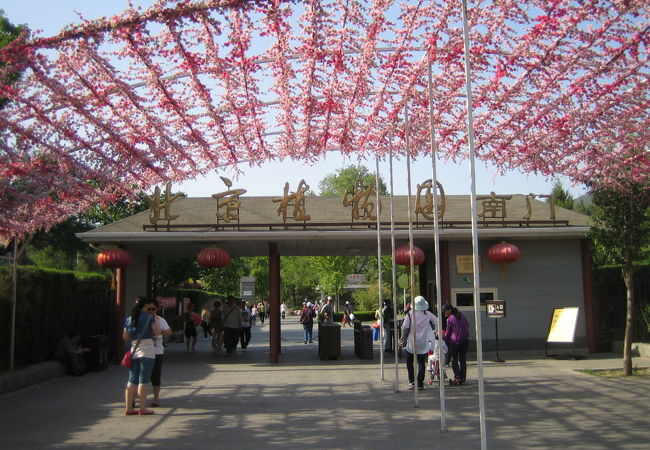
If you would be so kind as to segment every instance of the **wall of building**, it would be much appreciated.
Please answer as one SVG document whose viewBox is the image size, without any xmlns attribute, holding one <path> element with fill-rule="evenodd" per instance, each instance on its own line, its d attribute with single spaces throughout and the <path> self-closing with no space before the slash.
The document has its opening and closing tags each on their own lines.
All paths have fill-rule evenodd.
<svg viewBox="0 0 650 450">
<path fill-rule="evenodd" d="M 132 264 L 127 268 L 126 275 L 126 312 L 127 316 L 133 305 L 135 297 L 140 296 L 146 296 L 147 254 L 136 253 L 126 247 L 131 252 L 132 260 Z"/>
<path fill-rule="evenodd" d="M 576 332 L 576 347 L 584 348 L 586 344 L 586 333 L 580 246 L 580 241 L 576 239 L 541 240 L 507 240 L 521 250 L 521 258 L 508 266 L 506 280 L 502 279 L 500 267 L 487 259 L 487 249 L 501 240 L 483 241 L 479 243 L 479 250 L 482 260 L 482 272 L 480 276 L 481 290 L 493 289 L 497 300 L 506 300 L 506 317 L 501 319 L 486 318 L 484 306 L 480 312 L 484 352 L 495 349 L 495 321 L 498 320 L 499 350 L 518 350 L 543 349 L 554 308 L 575 306 L 580 307 Z M 471 242 L 451 241 L 449 245 L 449 274 L 452 298 L 458 290 L 472 290 L 473 278 L 471 274 L 457 274 L 456 255 L 472 255 Z M 432 285 L 435 279 L 433 252 L 427 254 L 426 270 L 428 286 Z M 475 338 L 474 312 L 472 308 L 459 308 L 468 319 L 472 329 L 471 336 Z M 550 344 L 549 349 L 566 352 L 571 347 L 564 344 Z"/>
</svg>

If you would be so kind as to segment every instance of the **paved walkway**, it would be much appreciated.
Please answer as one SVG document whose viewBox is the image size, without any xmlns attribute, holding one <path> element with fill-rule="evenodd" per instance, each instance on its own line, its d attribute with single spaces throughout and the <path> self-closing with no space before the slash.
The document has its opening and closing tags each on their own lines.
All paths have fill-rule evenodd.
<svg viewBox="0 0 650 450">
<path fill-rule="evenodd" d="M 163 372 L 162 404 L 155 416 L 124 416 L 122 399 L 127 370 L 117 366 L 79 378 L 65 377 L 0 397 L 0 440 L 2 448 L 218 448 L 222 449 L 263 448 L 430 448 L 451 449 L 480 448 L 476 364 L 469 364 L 470 385 L 446 389 L 448 432 L 440 432 L 439 391 L 428 386 L 419 396 L 420 408 L 414 408 L 413 391 L 394 392 L 394 365 L 386 365 L 384 381 L 380 380 L 378 349 L 373 361 L 361 361 L 353 356 L 351 328 L 342 329 L 342 360 L 319 362 L 316 343 L 303 345 L 300 325 L 294 317 L 284 321 L 281 363 L 268 364 L 268 325 L 255 327 L 250 351 L 232 357 L 212 356 L 207 341 L 201 341 L 197 353 L 185 353 L 183 344 L 170 344 Z M 519 356 L 503 353 L 507 363 L 484 362 L 488 448 L 648 448 L 650 441 L 650 379 L 604 379 L 579 373 L 574 369 L 620 367 L 621 358 L 609 354 L 591 355 L 583 361 L 544 359 L 538 356 Z M 399 369 L 400 385 L 405 385 L 406 371 L 402 361 Z M 635 366 L 650 367 L 649 359 L 636 359 Z"/>
</svg>

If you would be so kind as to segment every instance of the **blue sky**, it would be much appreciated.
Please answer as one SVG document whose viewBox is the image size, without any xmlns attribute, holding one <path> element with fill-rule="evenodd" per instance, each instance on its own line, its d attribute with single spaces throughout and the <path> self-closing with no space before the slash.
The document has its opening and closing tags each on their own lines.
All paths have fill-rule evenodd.
<svg viewBox="0 0 650 450">
<path fill-rule="evenodd" d="M 290 182 L 291 190 L 295 189 L 302 178 L 316 191 L 318 183 L 324 176 L 348 165 L 361 163 L 374 172 L 375 162 L 347 158 L 332 152 L 328 157 L 314 164 L 306 165 L 301 162 L 287 160 L 266 163 L 261 167 L 240 166 L 242 172 L 236 182 L 234 173 L 224 171 L 173 186 L 173 190 L 181 190 L 192 196 L 209 196 L 214 193 L 223 191 L 224 186 L 219 176 L 233 178 L 235 187 L 247 189 L 249 195 L 280 195 L 286 181 Z M 40 30 L 44 36 L 56 35 L 65 25 L 80 21 L 76 11 L 88 19 L 117 14 L 128 6 L 125 0 L 106 0 L 102 2 L 90 0 L 4 0 L 0 7 L 13 24 L 27 24 L 32 31 Z M 533 174 L 529 175 L 515 171 L 499 174 L 493 166 L 477 161 L 477 193 L 486 194 L 492 191 L 501 194 L 549 193 L 556 180 Z M 448 194 L 470 194 L 469 162 L 463 161 L 459 163 L 438 163 L 438 178 Z M 415 185 L 431 177 L 431 158 L 427 157 L 414 161 L 412 167 L 412 189 L 415 193 Z M 394 161 L 395 194 L 407 194 L 405 161 Z M 560 180 L 576 198 L 585 192 L 581 186 L 573 186 L 565 179 Z M 380 174 L 388 185 L 388 163 L 384 162 L 380 164 Z M 133 5 L 147 7 L 154 0 L 133 0 Z"/>
</svg>

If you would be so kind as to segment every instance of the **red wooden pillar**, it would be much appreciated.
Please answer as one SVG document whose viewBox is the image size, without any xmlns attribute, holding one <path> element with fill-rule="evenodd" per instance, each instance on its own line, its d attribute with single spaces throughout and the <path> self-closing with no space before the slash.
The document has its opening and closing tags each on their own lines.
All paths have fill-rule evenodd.
<svg viewBox="0 0 650 450">
<path fill-rule="evenodd" d="M 583 284 L 583 293 L 585 313 L 586 331 L 586 341 L 589 352 L 594 354 L 597 350 L 597 344 L 596 325 L 595 308 L 592 290 L 591 263 L 591 259 L 589 243 L 589 239 L 581 239 L 582 278 Z"/>
<path fill-rule="evenodd" d="M 116 307 L 117 315 L 115 327 L 116 327 L 116 338 L 114 351 L 116 360 L 119 364 L 122 358 L 124 350 L 124 342 L 122 337 L 125 319 L 126 303 L 126 268 L 115 268 L 116 294 Z"/>
<path fill-rule="evenodd" d="M 270 316 L 269 320 L 270 334 L 270 363 L 279 363 L 279 355 L 281 351 L 281 329 L 280 306 L 280 257 L 276 243 L 269 243 L 269 250 L 269 310 Z"/>
</svg>

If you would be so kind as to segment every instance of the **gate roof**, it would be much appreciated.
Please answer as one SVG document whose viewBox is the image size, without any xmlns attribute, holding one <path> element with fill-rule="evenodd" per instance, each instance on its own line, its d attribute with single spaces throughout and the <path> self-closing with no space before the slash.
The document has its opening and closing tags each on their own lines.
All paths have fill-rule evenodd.
<svg viewBox="0 0 650 450">
<path fill-rule="evenodd" d="M 168 222 L 162 213 L 156 224 L 152 224 L 150 211 L 142 212 L 122 220 L 79 235 L 85 241 L 98 245 L 124 244 L 131 249 L 158 256 L 190 256 L 212 243 L 224 248 L 233 256 L 259 256 L 268 254 L 268 243 L 276 241 L 281 255 L 373 255 L 377 252 L 376 221 L 365 218 L 352 220 L 352 206 L 345 207 L 340 196 L 307 196 L 304 212 L 312 217 L 306 221 L 295 221 L 292 216 L 293 207 L 289 207 L 286 223 L 277 211 L 278 205 L 274 197 L 240 197 L 239 220 L 217 220 L 217 201 L 211 198 L 179 198 L 170 206 L 170 214 L 179 217 Z M 550 218 L 550 204 L 522 195 L 513 195 L 505 203 L 507 210 L 504 218 L 498 211 L 495 217 L 479 218 L 480 238 L 486 239 L 581 238 L 588 231 L 588 216 L 555 206 L 555 219 Z M 441 240 L 465 240 L 470 238 L 470 197 L 466 195 L 447 195 L 441 225 Z M 404 243 L 408 236 L 408 219 L 407 196 L 395 196 L 393 202 L 397 245 Z M 415 243 L 426 248 L 433 235 L 432 222 L 421 214 L 412 213 Z M 383 253 L 390 253 L 390 197 L 382 196 L 381 228 Z M 490 201 L 489 195 L 479 198 L 479 214 L 483 209 L 483 201 Z M 415 195 L 411 201 L 411 208 L 415 210 Z M 530 201 L 530 219 L 525 219 L 529 210 Z"/>
</svg>

